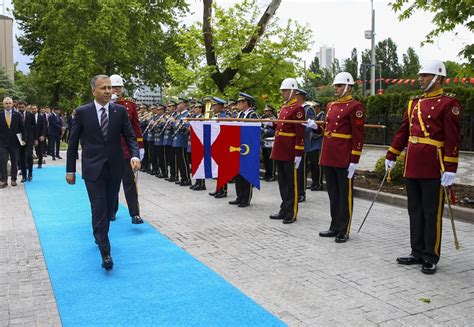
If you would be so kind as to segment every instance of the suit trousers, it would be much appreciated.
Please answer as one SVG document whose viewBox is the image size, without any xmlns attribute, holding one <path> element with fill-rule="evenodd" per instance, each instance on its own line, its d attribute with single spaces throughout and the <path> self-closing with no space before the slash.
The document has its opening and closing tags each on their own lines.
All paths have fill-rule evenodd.
<svg viewBox="0 0 474 327">
<path fill-rule="evenodd" d="M 265 172 L 264 178 L 267 179 L 274 179 L 275 177 L 275 164 L 271 157 L 272 148 L 262 148 L 262 155 Z"/>
<path fill-rule="evenodd" d="M 307 167 L 306 163 L 307 159 L 307 155 L 305 151 L 302 156 L 300 164 L 297 170 L 298 180 L 298 195 L 305 195 L 306 191 L 307 181 Z"/>
<path fill-rule="evenodd" d="M 298 184 L 297 171 L 295 167 L 294 161 L 287 161 L 275 160 L 275 162 L 278 174 L 278 181 L 280 194 L 282 201 L 279 214 L 286 219 L 296 219 L 298 210 Z"/>
<path fill-rule="evenodd" d="M 252 196 L 252 185 L 245 179 L 240 175 L 235 176 L 235 185 L 237 197 L 237 200 L 239 203 L 250 204 Z"/>
<path fill-rule="evenodd" d="M 28 177 L 26 176 L 32 176 L 33 160 L 33 142 L 27 142 L 27 144 L 19 149 L 19 157 L 20 167 L 22 174 L 23 179 Z"/>
<path fill-rule="evenodd" d="M 406 185 L 408 205 L 408 211 L 410 219 L 410 238 L 412 251 L 412 255 L 416 257 L 435 264 L 439 261 L 441 245 L 442 223 L 442 216 L 444 205 L 444 190 L 440 183 L 440 179 L 418 179 L 406 178 Z"/>
<path fill-rule="evenodd" d="M 170 145 L 166 145 L 165 147 L 166 159 L 169 165 L 170 178 L 178 179 L 178 175 L 176 163 L 176 157 L 175 148 L 174 148 Z"/>
<path fill-rule="evenodd" d="M 189 163 L 187 154 L 186 149 L 185 147 L 178 147 L 173 149 L 175 149 L 175 150 L 177 162 L 178 167 L 181 178 L 181 181 L 185 182 L 189 182 L 190 180 Z"/>
<path fill-rule="evenodd" d="M 307 166 L 311 174 L 312 183 L 311 186 L 322 187 L 323 185 L 323 171 L 319 163 L 320 150 L 313 150 L 315 151 L 307 152 L 306 154 L 306 158 Z"/>
<path fill-rule="evenodd" d="M 166 158 L 165 151 L 165 147 L 162 145 L 160 145 L 156 147 L 158 152 L 158 161 L 161 175 L 162 174 L 166 179 L 168 176 L 168 164 Z"/>
<path fill-rule="evenodd" d="M 48 136 L 49 150 L 50 154 L 53 158 L 55 157 L 59 157 L 60 143 L 60 136 L 50 135 Z"/>
<path fill-rule="evenodd" d="M 38 145 L 35 146 L 35 150 L 38 161 L 38 166 L 41 167 L 43 162 L 43 154 L 44 150 L 43 150 L 45 146 L 44 142 L 38 141 Z"/>
<path fill-rule="evenodd" d="M 10 158 L 11 168 L 11 181 L 17 181 L 18 167 L 19 148 L 13 147 L 0 147 L 0 152 L 1 180 L 6 183 L 8 179 L 8 158 Z"/>
<path fill-rule="evenodd" d="M 108 235 L 110 219 L 113 216 L 120 186 L 121 176 L 113 176 L 110 172 L 109 163 L 105 163 L 102 168 L 97 180 L 93 181 L 89 181 L 85 180 L 85 182 L 91 206 L 92 216 L 93 235 L 103 257 L 110 254 L 110 243 Z"/>
<path fill-rule="evenodd" d="M 330 202 L 331 224 L 329 229 L 336 232 L 340 235 L 344 235 L 349 236 L 351 225 L 353 205 L 353 179 L 347 178 L 347 169 L 328 166 L 324 166 L 324 171 L 326 180 L 326 184 Z"/>
<path fill-rule="evenodd" d="M 123 173 L 122 180 L 122 184 L 130 216 L 140 215 L 139 208 L 138 195 L 138 191 L 135 176 L 130 164 L 130 159 L 124 159 Z M 117 198 L 114 212 L 116 213 L 118 211 L 119 201 L 119 195 Z"/>
<path fill-rule="evenodd" d="M 145 171 L 149 169 L 149 160 L 148 145 L 149 141 L 143 140 L 144 150 L 144 156 L 141 162 L 142 169 L 146 170 Z"/>
</svg>

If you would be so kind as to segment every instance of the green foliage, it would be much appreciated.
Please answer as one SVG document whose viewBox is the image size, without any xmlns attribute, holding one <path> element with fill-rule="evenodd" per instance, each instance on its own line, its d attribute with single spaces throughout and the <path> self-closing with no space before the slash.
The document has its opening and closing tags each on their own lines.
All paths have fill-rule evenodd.
<svg viewBox="0 0 474 327">
<path fill-rule="evenodd" d="M 284 78 L 304 75 L 299 66 L 299 58 L 298 54 L 308 49 L 311 32 L 307 26 L 302 26 L 290 19 L 284 27 L 280 27 L 275 17 L 268 24 L 264 34 L 260 37 L 256 46 L 252 52 L 248 53 L 241 52 L 247 43 L 250 36 L 254 33 L 259 15 L 259 7 L 254 0 L 244 0 L 227 9 L 213 6 L 215 15 L 211 19 L 213 38 L 213 44 L 217 58 L 217 66 L 221 72 L 230 67 L 239 71 L 221 93 L 210 75 L 218 68 L 206 65 L 206 56 L 201 22 L 188 27 L 184 27 L 179 30 L 176 44 L 185 55 L 184 60 L 178 62 L 173 55 L 166 58 L 166 66 L 175 91 L 184 92 L 192 85 L 197 88 L 188 95 L 198 97 L 212 94 L 228 98 L 236 96 L 239 91 L 246 92 L 257 97 L 257 104 L 260 108 L 265 103 L 277 104 L 281 103 L 279 88 L 281 82 Z"/>
<path fill-rule="evenodd" d="M 345 71 L 350 73 L 353 76 L 354 80 L 358 80 L 358 60 L 357 49 L 355 48 L 354 47 L 351 53 L 351 57 L 344 60 Z"/>
<path fill-rule="evenodd" d="M 412 47 L 409 47 L 406 54 L 403 54 L 403 58 L 402 71 L 403 72 L 402 77 L 407 78 L 416 78 L 420 69 L 420 65 L 419 58 L 415 51 Z"/>
<path fill-rule="evenodd" d="M 381 64 L 381 72 L 383 77 L 397 77 L 401 75 L 401 66 L 400 68 L 397 52 L 397 46 L 394 41 L 390 38 L 378 42 L 375 50 L 376 54 L 376 62 Z"/>
<path fill-rule="evenodd" d="M 403 153 L 397 157 L 396 164 L 394 168 L 390 171 L 390 176 L 391 182 L 396 183 L 401 183 L 403 180 L 404 171 L 405 157 L 404 153 Z M 378 159 L 375 166 L 375 172 L 377 176 L 380 180 L 382 180 L 385 174 L 385 157 L 383 156 Z M 389 182 L 388 179 L 387 182 Z"/>
<path fill-rule="evenodd" d="M 91 97 L 89 82 L 93 75 L 119 73 L 128 81 L 136 80 L 151 85 L 161 84 L 167 79 L 167 73 L 164 68 L 164 58 L 173 52 L 176 59 L 182 56 L 174 44 L 174 31 L 177 24 L 176 15 L 185 10 L 187 5 L 184 0 L 163 0 L 159 1 L 141 0 L 99 0 L 83 1 L 79 0 L 59 1 L 13 0 L 15 18 L 24 34 L 17 38 L 23 53 L 33 58 L 31 67 L 44 83 L 46 94 L 52 94 L 51 102 L 55 104 L 59 103 L 64 107 L 75 106 Z"/>
<path fill-rule="evenodd" d="M 2 98 L 7 97 L 17 96 L 20 98 L 24 96 L 24 95 L 21 90 L 12 83 L 6 74 L 3 69 L 0 69 L 0 99 L 4 99 Z"/>
<path fill-rule="evenodd" d="M 474 12 L 474 4 L 472 0 L 417 0 L 413 1 L 409 0 L 393 0 L 390 4 L 393 10 L 399 13 L 399 19 L 402 20 L 408 19 L 417 10 L 421 10 L 427 12 L 433 12 L 435 15 L 432 21 L 436 27 L 428 33 L 422 43 L 434 43 L 436 37 L 443 33 L 453 31 L 458 25 L 464 25 L 470 32 L 474 31 L 474 22 L 473 18 Z M 471 38 L 471 43 L 467 43 L 460 53 L 468 62 L 467 68 L 472 72 L 474 64 L 474 45 Z"/>
</svg>

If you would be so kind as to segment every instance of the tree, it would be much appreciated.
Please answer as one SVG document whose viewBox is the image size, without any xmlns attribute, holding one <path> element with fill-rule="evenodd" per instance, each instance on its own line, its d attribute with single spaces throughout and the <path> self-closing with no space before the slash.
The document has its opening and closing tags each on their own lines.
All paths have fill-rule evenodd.
<svg viewBox="0 0 474 327">
<path fill-rule="evenodd" d="M 357 78 L 358 80 L 358 57 L 357 50 L 358 49 L 354 48 L 351 53 L 351 57 L 344 60 L 345 71 L 350 73 L 356 81 Z"/>
<path fill-rule="evenodd" d="M 14 86 L 3 69 L 0 69 L 0 98 L 2 99 L 5 97 L 10 97 L 14 96 L 23 97 L 23 93 L 15 86 Z"/>
<path fill-rule="evenodd" d="M 22 53 L 33 57 L 31 68 L 35 70 L 45 82 L 49 93 L 53 94 L 52 105 L 60 102 L 64 106 L 74 106 L 91 97 L 89 81 L 93 75 L 119 73 L 128 81 L 138 80 L 151 85 L 163 83 L 167 77 L 164 67 L 164 59 L 172 50 L 178 60 L 182 56 L 174 45 L 174 31 L 177 26 L 176 15 L 186 9 L 185 0 L 162 0 L 158 1 L 144 0 L 39 1 L 33 0 L 13 0 L 15 18 L 24 34 L 18 38 Z"/>
<path fill-rule="evenodd" d="M 184 27 L 179 31 L 177 43 L 185 55 L 185 60 L 178 62 L 173 55 L 167 58 L 166 63 L 173 85 L 182 91 L 194 84 L 197 88 L 193 95 L 200 96 L 218 93 L 234 97 L 240 91 L 246 91 L 253 95 L 263 95 L 268 100 L 277 103 L 281 101 L 279 94 L 279 85 L 284 78 L 299 76 L 298 53 L 307 50 L 311 33 L 308 27 L 303 27 L 290 20 L 284 27 L 280 27 L 276 19 L 269 19 L 277 8 L 271 6 L 280 1 L 273 1 L 260 18 L 258 7 L 255 0 L 244 0 L 227 9 L 223 9 L 215 5 L 210 6 L 212 1 L 207 0 L 204 10 L 204 22 L 195 24 L 189 27 Z"/>
<path fill-rule="evenodd" d="M 402 67 L 403 77 L 408 78 L 413 78 L 417 77 L 421 66 L 420 65 L 419 58 L 415 51 L 412 47 L 409 47 L 406 54 L 403 54 L 403 62 Z"/>
<path fill-rule="evenodd" d="M 473 8 L 474 4 L 472 0 L 414 0 L 393 0 L 390 5 L 394 11 L 399 13 L 399 19 L 402 20 L 408 19 L 417 10 L 422 10 L 426 12 L 433 12 L 435 15 L 432 21 L 435 26 L 426 36 L 422 44 L 427 43 L 433 43 L 436 37 L 445 32 L 453 31 L 458 25 L 464 25 L 470 32 L 474 31 L 474 22 L 473 18 L 474 12 Z M 471 43 L 467 43 L 460 53 L 468 62 L 467 66 L 472 72 L 474 63 L 474 45 L 471 38 Z M 405 4 L 410 4 L 406 8 Z"/>
<path fill-rule="evenodd" d="M 382 41 L 378 42 L 375 49 L 376 61 L 380 63 L 381 69 L 382 77 L 386 78 L 389 77 L 398 78 L 401 74 L 401 66 L 400 68 L 397 52 L 397 46 L 390 37 Z"/>
</svg>

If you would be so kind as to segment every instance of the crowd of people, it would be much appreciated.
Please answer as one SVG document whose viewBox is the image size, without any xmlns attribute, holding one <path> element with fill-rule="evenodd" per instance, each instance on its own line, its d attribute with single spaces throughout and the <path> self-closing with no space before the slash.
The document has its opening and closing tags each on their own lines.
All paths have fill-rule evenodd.
<svg viewBox="0 0 474 327">
<path fill-rule="evenodd" d="M 279 210 L 268 217 L 290 225 L 297 220 L 298 205 L 306 200 L 306 190 L 319 191 L 327 189 L 330 202 L 330 220 L 328 230 L 319 232 L 320 237 L 334 238 L 336 244 L 349 241 L 353 207 L 353 178 L 364 146 L 365 110 L 363 105 L 352 97 L 354 80 L 350 73 L 343 72 L 336 75 L 333 82 L 336 100 L 327 104 L 324 111 L 320 102 L 307 98 L 306 92 L 298 87 L 298 82 L 293 78 L 284 79 L 280 87 L 283 103 L 278 112 L 271 105 L 266 105 L 260 118 L 257 113 L 254 97 L 241 91 L 237 98 L 227 100 L 211 95 L 200 101 L 180 96 L 176 101 L 148 106 L 136 104 L 133 99 L 124 97 L 124 80 L 118 75 L 98 75 L 90 82 L 95 102 L 77 108 L 70 122 L 70 133 L 64 133 L 66 129 L 59 109 L 41 111 L 35 106 L 7 98 L 3 100 L 4 111 L 0 115 L 0 155 L 2 188 L 7 186 L 6 159 L 10 157 L 12 164 L 12 185 L 16 185 L 16 166 L 20 165 L 23 181 L 32 180 L 32 150 L 34 146 L 41 168 L 41 156 L 47 154 L 59 159 L 59 141 L 64 134 L 69 141 L 67 156 L 67 182 L 74 185 L 77 154 L 80 142 L 82 149 L 82 175 L 85 180 L 92 208 L 93 233 L 103 259 L 102 265 L 106 270 L 113 267 L 108 236 L 109 222 L 114 220 L 118 205 L 118 192 L 122 181 L 132 224 L 141 224 L 135 174 L 138 169 L 165 181 L 196 191 L 206 191 L 205 179 L 198 179 L 192 182 L 191 161 L 190 118 L 252 120 L 261 119 L 261 155 L 264 169 L 263 180 L 270 182 L 277 180 L 281 198 Z M 399 264 L 421 264 L 423 273 L 434 274 L 440 256 L 441 238 L 441 217 L 447 189 L 454 181 L 459 156 L 461 107 L 455 95 L 443 93 L 441 86 L 447 72 L 442 61 L 435 60 L 425 63 L 419 73 L 419 82 L 424 95 L 410 99 L 402 124 L 387 152 L 385 166 L 388 173 L 393 168 L 397 158 L 406 147 L 405 171 L 410 221 L 411 254 L 397 258 Z M 240 174 L 233 179 L 236 198 L 227 203 L 240 208 L 250 206 L 253 186 Z M 228 197 L 228 185 L 218 188 L 208 194 L 217 199 Z M 311 177 L 311 185 L 306 184 L 308 171 Z M 49 153 L 44 150 L 47 139 Z"/>
</svg>

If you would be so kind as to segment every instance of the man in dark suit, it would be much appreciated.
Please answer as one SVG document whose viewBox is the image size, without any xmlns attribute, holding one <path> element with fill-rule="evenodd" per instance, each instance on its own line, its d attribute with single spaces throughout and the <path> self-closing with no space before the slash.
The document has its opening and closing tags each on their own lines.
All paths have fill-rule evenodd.
<svg viewBox="0 0 474 327">
<path fill-rule="evenodd" d="M 59 154 L 61 134 L 62 134 L 62 121 L 60 115 L 61 108 L 54 108 L 54 112 L 49 115 L 48 120 L 48 138 L 49 150 L 53 161 L 57 159 L 62 159 Z"/>
<path fill-rule="evenodd" d="M 20 148 L 19 153 L 19 158 L 20 168 L 22 173 L 22 177 L 21 182 L 30 181 L 32 180 L 33 160 L 33 146 L 38 143 L 37 139 L 36 130 L 36 124 L 34 115 L 26 110 L 26 103 L 22 100 L 17 101 L 17 107 L 18 111 L 22 117 L 23 122 L 25 130 L 25 145 Z"/>
<path fill-rule="evenodd" d="M 20 114 L 13 110 L 13 101 L 10 97 L 3 98 L 3 109 L 0 113 L 0 188 L 4 188 L 7 186 L 8 176 L 7 165 L 9 156 L 11 163 L 11 186 L 17 186 L 16 180 L 17 178 L 18 158 L 20 146 L 24 144 L 23 137 L 24 139 L 24 128 L 22 119 Z"/>
<path fill-rule="evenodd" d="M 102 267 L 107 270 L 113 268 L 113 263 L 110 253 L 110 244 L 108 236 L 110 220 L 114 212 L 114 205 L 119 191 L 123 170 L 123 152 L 121 144 L 121 136 L 125 139 L 131 155 L 130 164 L 134 172 L 140 168 L 139 151 L 136 138 L 132 130 L 126 109 L 122 106 L 110 102 L 112 92 L 111 81 L 107 75 L 97 75 L 91 81 L 92 92 L 95 98 L 94 102 L 77 108 L 75 118 L 71 132 L 67 154 L 67 170 L 66 179 L 69 184 L 75 184 L 76 158 L 78 147 L 80 140 L 82 148 L 82 176 L 85 182 L 91 205 L 92 215 L 93 235 L 102 255 Z"/>
<path fill-rule="evenodd" d="M 36 155 L 38 160 L 38 164 L 37 168 L 40 169 L 42 168 L 44 148 L 46 144 L 45 145 L 45 141 L 47 136 L 47 124 L 45 115 L 43 113 L 39 112 L 38 108 L 36 104 L 32 104 L 31 109 L 32 107 L 32 113 L 34 117 L 36 128 L 36 135 L 38 142 L 35 148 Z"/>
</svg>

